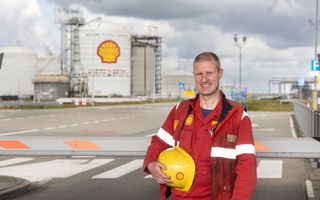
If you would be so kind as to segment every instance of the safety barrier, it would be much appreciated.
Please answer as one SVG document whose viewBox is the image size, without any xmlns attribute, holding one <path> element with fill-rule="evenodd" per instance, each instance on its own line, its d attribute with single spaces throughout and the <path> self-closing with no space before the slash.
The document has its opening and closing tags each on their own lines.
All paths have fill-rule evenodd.
<svg viewBox="0 0 320 200">
<path fill-rule="evenodd" d="M 86 105 L 90 105 L 91 104 L 91 100 L 89 99 L 72 99 L 71 101 L 73 102 L 71 103 L 77 106 L 82 105 L 82 106 Z"/>
<path fill-rule="evenodd" d="M 294 102 L 294 113 L 301 130 L 303 133 L 305 137 L 320 137 L 320 112 L 318 111 L 313 110 L 302 104 L 297 102 Z"/>
<path fill-rule="evenodd" d="M 147 137 L 69 137 L 35 136 L 24 137 L 22 136 L 4 136 L 0 138 L 0 156 L 7 155 L 21 155 L 36 156 L 40 155 L 51 156 L 65 155 L 104 156 L 145 156 L 151 138 Z M 312 138 L 255 138 L 255 144 L 256 156 L 260 158 L 320 158 L 320 142 Z"/>
</svg>

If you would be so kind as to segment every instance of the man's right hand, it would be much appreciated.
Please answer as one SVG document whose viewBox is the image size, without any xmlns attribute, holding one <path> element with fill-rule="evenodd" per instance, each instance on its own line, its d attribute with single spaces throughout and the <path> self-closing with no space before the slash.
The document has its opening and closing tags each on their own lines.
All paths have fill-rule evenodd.
<svg viewBox="0 0 320 200">
<path fill-rule="evenodd" d="M 161 163 L 157 161 L 153 162 L 152 162 L 147 165 L 147 168 L 150 173 L 157 182 L 161 184 L 169 184 L 173 182 L 170 179 L 171 177 L 165 175 L 162 171 L 163 170 L 167 170 L 167 168 Z"/>
</svg>

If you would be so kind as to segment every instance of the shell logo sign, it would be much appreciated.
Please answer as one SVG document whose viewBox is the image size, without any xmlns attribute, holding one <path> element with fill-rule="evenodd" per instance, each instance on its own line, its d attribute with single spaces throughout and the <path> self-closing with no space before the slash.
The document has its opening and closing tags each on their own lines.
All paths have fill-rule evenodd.
<svg viewBox="0 0 320 200">
<path fill-rule="evenodd" d="M 120 55 L 120 49 L 118 45 L 115 41 L 111 40 L 107 40 L 100 43 L 100 44 L 97 49 L 97 55 L 101 58 L 101 62 L 104 63 L 116 63 L 117 61 L 117 59 Z"/>
</svg>

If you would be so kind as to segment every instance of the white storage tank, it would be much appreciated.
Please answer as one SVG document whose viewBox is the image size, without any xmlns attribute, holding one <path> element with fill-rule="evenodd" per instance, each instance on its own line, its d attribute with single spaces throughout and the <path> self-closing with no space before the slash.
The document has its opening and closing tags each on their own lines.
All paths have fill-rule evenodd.
<svg viewBox="0 0 320 200">
<path fill-rule="evenodd" d="M 34 92 L 34 87 L 32 82 L 32 78 L 34 77 L 36 69 L 37 61 L 37 54 L 32 50 L 28 48 L 19 45 L 15 46 L 0 48 L 0 53 L 4 53 L 3 61 L 0 70 L 0 97 L 4 98 L 7 97 L 9 98 L 12 97 L 29 98 L 33 96 Z"/>
<path fill-rule="evenodd" d="M 80 49 L 80 60 L 84 75 L 88 77 L 88 93 L 92 95 L 92 90 L 94 96 L 130 96 L 131 94 L 131 35 L 128 29 L 125 27 L 100 20 L 92 21 L 80 27 L 79 31 Z"/>
<path fill-rule="evenodd" d="M 38 56 L 37 63 L 37 68 L 36 70 L 37 74 L 49 74 L 56 75 L 61 74 L 61 64 L 59 59 L 54 55 L 53 54 L 48 47 L 46 49 L 39 53 L 38 52 L 37 58 Z"/>
</svg>

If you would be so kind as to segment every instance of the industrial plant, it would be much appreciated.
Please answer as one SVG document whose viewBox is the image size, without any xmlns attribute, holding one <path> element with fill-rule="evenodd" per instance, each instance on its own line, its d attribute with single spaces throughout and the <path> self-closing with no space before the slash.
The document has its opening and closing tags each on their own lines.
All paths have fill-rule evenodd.
<svg viewBox="0 0 320 200">
<path fill-rule="evenodd" d="M 58 98 L 73 97 L 85 98 L 92 97 L 119 97 L 160 95 L 162 92 L 162 68 L 161 64 L 162 60 L 161 53 L 162 38 L 158 36 L 158 32 L 157 27 L 152 26 L 148 27 L 145 34 L 137 35 L 133 35 L 127 27 L 117 24 L 110 23 L 101 18 L 97 18 L 87 21 L 83 16 L 82 12 L 78 10 L 66 9 L 55 9 L 55 23 L 59 24 L 61 35 L 61 48 L 59 58 L 53 55 L 49 48 L 42 52 L 38 53 L 18 43 L 13 46 L 0 48 L 0 52 L 3 56 L 1 60 L 0 73 L 0 99 L 17 99 L 54 100 Z"/>
</svg>

